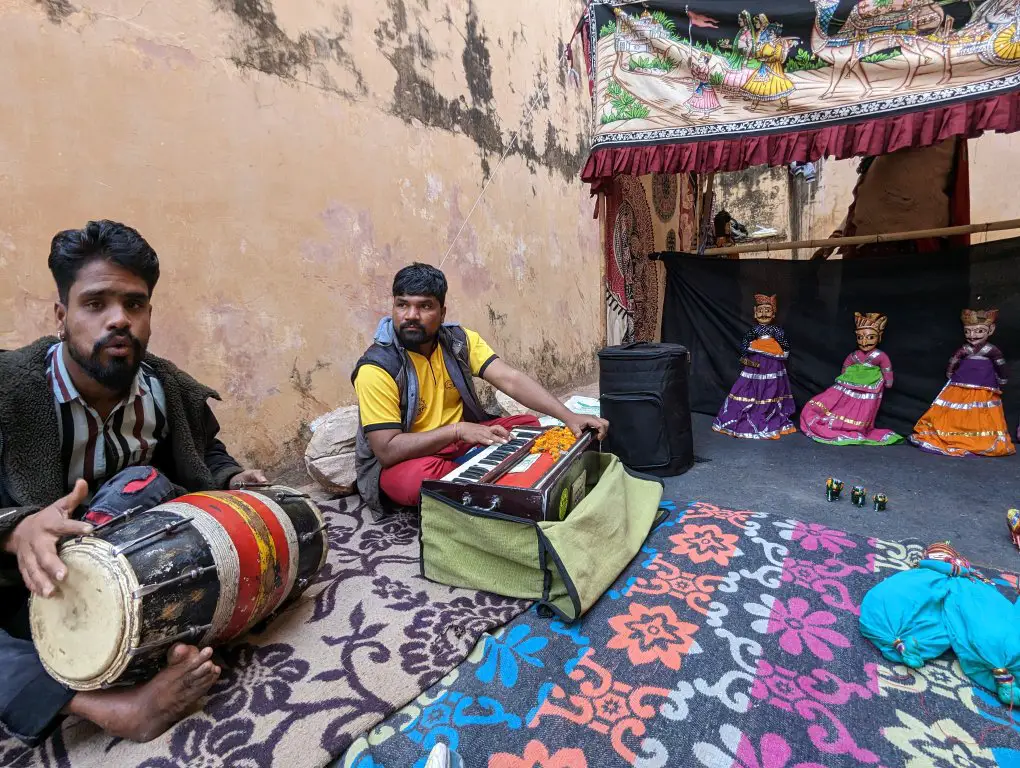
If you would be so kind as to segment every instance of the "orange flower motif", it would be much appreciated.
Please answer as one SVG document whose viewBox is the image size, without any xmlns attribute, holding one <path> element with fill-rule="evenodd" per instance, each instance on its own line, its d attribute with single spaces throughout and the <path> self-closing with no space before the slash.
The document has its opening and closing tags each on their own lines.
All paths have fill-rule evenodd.
<svg viewBox="0 0 1020 768">
<path fill-rule="evenodd" d="M 675 671 L 680 669 L 683 655 L 689 652 L 694 643 L 693 636 L 698 626 L 680 621 L 673 609 L 667 606 L 647 607 L 637 603 L 630 603 L 628 614 L 612 617 L 608 623 L 617 634 L 607 643 L 607 648 L 627 651 L 630 661 L 635 666 L 658 661 Z"/>
<path fill-rule="evenodd" d="M 594 660 L 595 651 L 590 647 L 581 657 L 568 676 L 568 690 L 554 683 L 548 698 L 540 706 L 528 726 L 535 729 L 548 718 L 562 718 L 569 722 L 584 726 L 601 735 L 608 735 L 613 749 L 629 765 L 635 764 L 638 759 L 633 747 L 640 745 L 647 729 L 645 724 L 656 716 L 658 709 L 658 699 L 668 699 L 672 693 L 668 690 L 650 686 L 634 686 L 614 678 L 611 671 Z M 586 768 L 584 763 L 578 762 L 580 768 Z"/>
<path fill-rule="evenodd" d="M 692 508 L 685 513 L 684 520 L 712 518 L 728 522 L 737 527 L 746 529 L 748 520 L 753 513 L 747 510 L 739 511 L 726 509 L 704 502 L 696 502 Z"/>
<path fill-rule="evenodd" d="M 686 555 L 693 563 L 703 563 L 711 560 L 721 566 L 728 566 L 730 560 L 735 553 L 738 536 L 734 534 L 724 534 L 717 525 L 701 525 L 689 524 L 684 526 L 682 532 L 669 538 L 676 546 L 672 549 L 673 554 Z"/>
<path fill-rule="evenodd" d="M 523 756 L 519 757 L 508 753 L 497 753 L 490 756 L 487 768 L 587 768 L 587 763 L 583 750 L 575 748 L 568 748 L 562 749 L 550 755 L 545 745 L 541 741 L 533 740 L 526 746 Z"/>
<path fill-rule="evenodd" d="M 696 575 L 685 571 L 664 559 L 660 553 L 645 565 L 649 573 L 648 577 L 637 577 L 626 593 L 629 598 L 638 594 L 667 595 L 686 602 L 687 606 L 692 610 L 707 616 L 711 597 L 722 577 L 708 574 Z"/>
</svg>

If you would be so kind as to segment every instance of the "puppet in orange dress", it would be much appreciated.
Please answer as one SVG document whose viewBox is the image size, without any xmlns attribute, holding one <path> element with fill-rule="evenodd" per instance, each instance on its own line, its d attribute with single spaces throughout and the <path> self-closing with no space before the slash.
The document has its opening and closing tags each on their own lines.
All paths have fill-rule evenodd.
<svg viewBox="0 0 1020 768">
<path fill-rule="evenodd" d="M 772 324 L 776 314 L 776 296 L 756 294 L 754 312 L 756 323 L 744 337 L 741 347 L 742 370 L 713 423 L 713 429 L 719 433 L 739 438 L 772 439 L 795 432 L 796 428 L 790 420 L 795 408 L 785 365 L 789 352 L 789 346 L 782 328 Z"/>
<path fill-rule="evenodd" d="M 1008 431 L 1001 399 L 1001 392 L 1006 382 L 1006 363 L 1000 350 L 987 341 L 994 333 L 998 313 L 995 309 L 983 311 L 966 309 L 961 316 L 967 343 L 956 352 L 950 360 L 947 372 L 948 381 L 929 409 L 919 420 L 910 439 L 913 444 L 929 452 L 950 456 L 1004 456 L 1014 454 L 1015 450 Z"/>
</svg>

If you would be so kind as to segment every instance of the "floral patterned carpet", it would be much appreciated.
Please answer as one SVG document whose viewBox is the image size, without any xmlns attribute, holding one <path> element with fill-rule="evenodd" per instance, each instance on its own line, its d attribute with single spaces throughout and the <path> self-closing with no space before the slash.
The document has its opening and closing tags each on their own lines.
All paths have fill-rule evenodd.
<svg viewBox="0 0 1020 768">
<path fill-rule="evenodd" d="M 353 499 L 319 503 L 329 525 L 330 554 L 318 581 L 293 607 L 261 629 L 218 652 L 225 671 L 200 712 L 184 720 L 157 741 L 139 745 L 110 738 L 88 722 L 69 718 L 51 738 L 32 750 L 0 731 L 0 766 L 74 768 L 137 766 L 141 768 L 319 768 L 343 753 L 355 737 L 413 699 L 463 661 L 484 633 L 499 627 L 525 609 L 529 603 L 430 583 L 420 576 L 417 519 L 398 515 L 379 523 Z"/>
<path fill-rule="evenodd" d="M 698 503 L 675 513 L 651 535 L 641 556 L 583 620 L 569 627 L 529 611 L 481 641 L 464 664 L 352 745 L 341 764 L 354 768 L 422 768 L 433 744 L 444 741 L 469 768 L 607 768 L 618 765 L 729 768 L 831 768 L 843 766 L 934 768 L 1020 768 L 1020 722 L 985 691 L 972 687 L 950 655 L 915 671 L 889 663 L 858 632 L 859 605 L 865 592 L 883 576 L 908 567 L 920 556 L 921 544 L 900 544 L 857 537 L 822 526 Z M 1016 598 L 1016 575 L 987 572 L 1011 598 Z"/>
</svg>

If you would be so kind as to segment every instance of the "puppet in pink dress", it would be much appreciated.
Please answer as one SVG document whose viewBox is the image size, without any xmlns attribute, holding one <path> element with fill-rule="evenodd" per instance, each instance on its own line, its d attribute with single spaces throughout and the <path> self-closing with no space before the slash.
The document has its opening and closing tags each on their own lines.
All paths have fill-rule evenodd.
<svg viewBox="0 0 1020 768">
<path fill-rule="evenodd" d="M 810 400 L 801 411 L 800 424 L 803 432 L 816 441 L 836 445 L 890 445 L 901 442 L 903 437 L 890 430 L 875 428 L 875 420 L 881 405 L 884 390 L 893 385 L 893 373 L 890 358 L 877 348 L 887 321 L 886 317 L 878 313 L 855 313 L 858 348 L 846 358 L 840 375 L 832 386 Z"/>
</svg>

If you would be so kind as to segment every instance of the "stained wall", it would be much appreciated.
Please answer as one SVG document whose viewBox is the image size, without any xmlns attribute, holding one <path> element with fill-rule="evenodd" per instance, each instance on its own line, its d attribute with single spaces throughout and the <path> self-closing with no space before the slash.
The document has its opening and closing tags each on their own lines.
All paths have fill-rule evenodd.
<svg viewBox="0 0 1020 768">
<path fill-rule="evenodd" d="M 787 167 L 753 167 L 740 172 L 715 174 L 715 211 L 725 209 L 751 232 L 755 226 L 777 230 L 771 242 L 826 238 L 841 225 L 852 197 L 853 187 L 857 180 L 858 159 L 842 160 L 823 159 L 815 163 L 815 178 L 809 181 L 802 176 L 792 174 Z M 809 259 L 814 249 L 798 249 L 792 251 L 743 253 L 740 258 L 758 258 Z"/>
<path fill-rule="evenodd" d="M 0 0 L 0 270 L 0 348 L 11 348 L 52 330 L 53 284 L 44 264 L 52 234 L 96 218 L 116 218 L 137 227 L 160 253 L 163 275 L 155 294 L 153 351 L 170 358 L 224 395 L 216 409 L 230 447 L 250 464 L 269 467 L 290 461 L 302 451 L 309 421 L 335 406 L 354 402 L 348 375 L 388 306 L 391 275 L 413 259 L 442 265 L 450 280 L 449 316 L 479 331 L 503 356 L 555 387 L 592 376 L 601 335 L 598 232 L 587 190 L 576 179 L 587 148 L 587 95 L 557 62 L 583 3 L 570 0 L 529 0 L 512 4 L 459 0 L 173 0 Z M 531 119 L 516 145 L 510 139 L 530 109 Z"/>
</svg>

